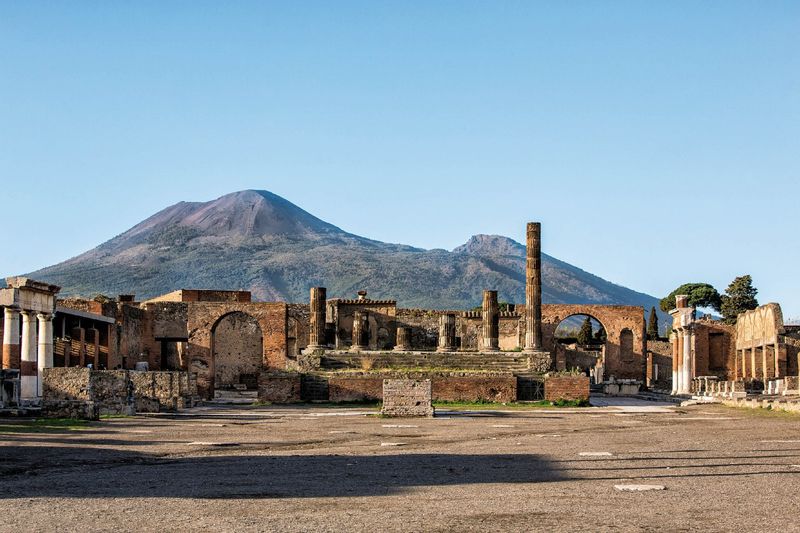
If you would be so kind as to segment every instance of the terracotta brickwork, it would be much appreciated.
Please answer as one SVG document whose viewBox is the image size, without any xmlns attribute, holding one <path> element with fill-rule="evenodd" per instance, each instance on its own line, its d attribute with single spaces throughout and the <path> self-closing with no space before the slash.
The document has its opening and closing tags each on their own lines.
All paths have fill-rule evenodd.
<svg viewBox="0 0 800 533">
<path fill-rule="evenodd" d="M 590 390 L 589 388 L 590 384 L 589 377 L 585 376 L 563 376 L 558 375 L 547 377 L 544 382 L 545 392 L 545 400 L 551 401 L 564 400 L 570 400 L 577 401 L 584 400 L 588 401 Z"/>
</svg>

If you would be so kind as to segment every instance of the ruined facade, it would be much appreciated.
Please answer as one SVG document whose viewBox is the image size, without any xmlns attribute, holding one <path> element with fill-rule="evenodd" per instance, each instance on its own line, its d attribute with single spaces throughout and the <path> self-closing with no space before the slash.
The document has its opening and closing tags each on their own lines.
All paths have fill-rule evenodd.
<svg viewBox="0 0 800 533">
<path fill-rule="evenodd" d="M 329 385 L 319 374 L 373 365 L 387 369 L 452 369 L 461 381 L 473 379 L 462 373 L 495 370 L 509 378 L 571 367 L 576 361 L 562 354 L 554 333 L 560 322 L 578 314 L 589 314 L 601 323 L 608 335 L 602 351 L 587 367 L 596 363 L 606 376 L 624 379 L 644 379 L 646 350 L 644 311 L 641 307 L 590 305 L 541 305 L 541 226 L 534 222 L 527 225 L 526 302 L 498 309 L 498 291 L 486 289 L 480 310 L 431 310 L 398 308 L 395 300 L 368 298 L 366 291 L 359 291 L 355 298 L 329 297 L 324 287 L 311 287 L 308 303 L 253 302 L 248 291 L 181 289 L 138 303 L 133 295 L 120 295 L 115 301 L 53 300 L 50 315 L 56 317 L 56 359 L 48 362 L 49 366 L 123 370 L 186 371 L 195 376 L 198 395 L 210 399 L 218 389 L 256 389 L 264 384 L 263 376 L 302 372 L 301 389 L 312 396 Z M 14 337 L 10 334 L 7 350 L 10 365 L 15 363 Z M 439 375 L 437 388 L 447 386 L 448 381 Z M 284 376 L 284 383 L 297 384 Z"/>
</svg>

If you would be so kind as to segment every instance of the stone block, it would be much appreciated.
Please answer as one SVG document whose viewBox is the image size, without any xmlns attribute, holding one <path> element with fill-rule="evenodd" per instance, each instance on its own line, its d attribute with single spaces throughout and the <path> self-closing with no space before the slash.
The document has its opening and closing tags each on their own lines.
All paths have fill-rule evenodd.
<svg viewBox="0 0 800 533">
<path fill-rule="evenodd" d="M 385 379 L 383 383 L 383 403 L 382 414 L 386 416 L 399 417 L 433 417 L 434 409 L 432 405 L 432 384 L 430 379 Z"/>
</svg>

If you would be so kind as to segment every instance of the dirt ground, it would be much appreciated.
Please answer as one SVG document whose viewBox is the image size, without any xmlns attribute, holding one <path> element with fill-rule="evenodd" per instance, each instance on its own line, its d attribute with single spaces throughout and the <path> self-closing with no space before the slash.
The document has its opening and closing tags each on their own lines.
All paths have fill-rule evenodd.
<svg viewBox="0 0 800 533">
<path fill-rule="evenodd" d="M 0 420 L 0 531 L 108 530 L 365 531 L 473 531 L 482 530 L 613 531 L 800 531 L 800 416 L 706 405 L 680 408 L 630 401 L 621 406 L 497 412 L 438 412 L 434 419 L 387 419 L 374 416 L 375 409 L 306 407 L 198 408 L 177 414 L 103 420 L 79 429 L 9 428 L 20 420 Z M 661 485 L 665 490 L 623 492 L 614 487 L 623 484 Z"/>
</svg>

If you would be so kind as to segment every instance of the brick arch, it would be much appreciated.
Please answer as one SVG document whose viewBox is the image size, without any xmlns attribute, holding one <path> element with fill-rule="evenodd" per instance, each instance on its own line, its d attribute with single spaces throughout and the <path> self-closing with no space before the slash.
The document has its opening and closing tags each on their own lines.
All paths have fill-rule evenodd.
<svg viewBox="0 0 800 533">
<path fill-rule="evenodd" d="M 214 324 L 211 329 L 211 370 L 214 376 L 215 388 L 219 388 L 223 385 L 229 386 L 239 382 L 243 375 L 257 376 L 264 364 L 263 349 L 263 332 L 258 320 L 250 314 L 240 311 L 232 311 L 221 316 Z M 224 331 L 232 326 L 234 331 Z"/>
<path fill-rule="evenodd" d="M 236 312 L 241 312 L 253 317 L 257 321 L 262 333 L 263 369 L 285 370 L 287 363 L 287 305 L 283 303 L 225 302 L 195 302 L 188 307 L 187 326 L 189 336 L 187 348 L 187 362 L 188 370 L 197 374 L 198 393 L 205 398 L 213 398 L 214 388 L 214 366 L 212 350 L 213 328 L 224 316 Z"/>
<path fill-rule="evenodd" d="M 587 315 L 599 322 L 606 331 L 607 337 L 605 352 L 605 375 L 623 379 L 643 379 L 646 359 L 646 343 L 644 309 L 640 307 L 585 304 L 543 304 L 542 309 L 542 328 L 544 348 L 555 356 L 555 330 L 564 319 L 577 315 Z M 620 352 L 623 330 L 629 330 L 634 338 L 631 357 L 626 357 Z"/>
</svg>

